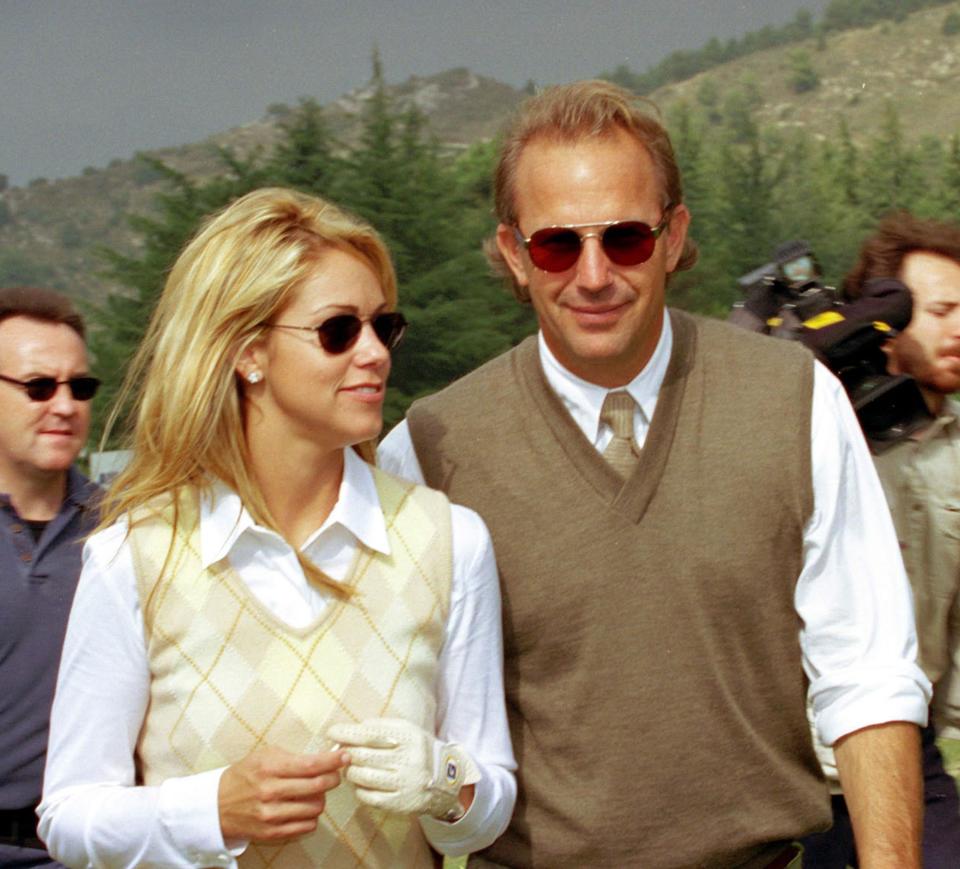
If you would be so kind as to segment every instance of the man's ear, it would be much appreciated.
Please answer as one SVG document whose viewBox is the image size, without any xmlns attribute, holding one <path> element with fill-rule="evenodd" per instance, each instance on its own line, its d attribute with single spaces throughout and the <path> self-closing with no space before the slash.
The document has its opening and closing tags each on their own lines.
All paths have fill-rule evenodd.
<svg viewBox="0 0 960 869">
<path fill-rule="evenodd" d="M 670 221 L 667 228 L 667 272 L 670 273 L 674 271 L 682 255 L 691 217 L 690 212 L 684 204 L 680 203 L 673 208 L 670 217 Z"/>
<path fill-rule="evenodd" d="M 882 344 L 880 348 L 886 358 L 886 372 L 891 375 L 900 375 L 904 373 L 900 364 L 900 360 L 897 342 L 901 341 L 903 337 L 903 333 L 901 333 L 894 338 L 889 339 Z"/>
<path fill-rule="evenodd" d="M 525 251 L 517 237 L 514 227 L 500 223 L 496 231 L 496 242 L 498 250 L 509 268 L 518 286 L 527 286 L 529 281 Z"/>
</svg>

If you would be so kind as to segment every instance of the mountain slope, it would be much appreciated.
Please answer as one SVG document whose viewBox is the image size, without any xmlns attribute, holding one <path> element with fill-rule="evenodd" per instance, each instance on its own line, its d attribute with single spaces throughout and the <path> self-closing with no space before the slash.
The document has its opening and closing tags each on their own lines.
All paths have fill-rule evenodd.
<svg viewBox="0 0 960 869">
<path fill-rule="evenodd" d="M 844 119 L 856 141 L 864 141 L 877 131 L 888 105 L 896 107 L 908 137 L 950 137 L 960 131 L 960 36 L 942 33 L 946 15 L 960 13 L 960 1 L 913 14 L 900 22 L 832 34 L 823 42 L 813 39 L 784 50 L 762 51 L 656 91 L 652 98 L 667 110 L 679 102 L 723 101 L 744 90 L 752 93 L 759 125 L 820 137 L 833 137 Z M 128 213 L 149 213 L 153 196 L 164 187 L 154 171 L 137 160 L 115 160 L 106 168 L 89 168 L 80 176 L 53 182 L 40 181 L 0 192 L 0 283 L 47 283 L 93 301 L 116 289 L 99 272 L 102 266 L 94 251 L 101 244 L 126 252 L 136 251 L 137 237 L 126 223 Z M 429 130 L 451 151 L 493 135 L 525 94 L 510 86 L 457 68 L 431 77 L 413 78 L 388 90 L 400 109 L 414 104 L 424 113 Z M 195 144 L 149 152 L 177 170 L 200 179 L 220 169 L 215 149 L 227 146 L 242 155 L 270 146 L 278 139 L 279 123 L 290 109 L 282 105 L 270 107 L 263 118 Z M 332 133 L 347 146 L 356 139 L 362 107 L 372 93 L 365 86 L 324 107 Z M 793 68 L 802 60 L 814 73 L 820 84 L 800 94 L 790 86 Z"/>
</svg>

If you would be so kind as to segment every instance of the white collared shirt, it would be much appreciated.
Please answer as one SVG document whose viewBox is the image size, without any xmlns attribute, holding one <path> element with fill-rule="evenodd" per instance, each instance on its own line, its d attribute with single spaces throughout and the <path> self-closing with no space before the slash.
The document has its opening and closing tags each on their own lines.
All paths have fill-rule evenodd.
<svg viewBox="0 0 960 869">
<path fill-rule="evenodd" d="M 217 796 L 221 769 L 169 780 L 156 787 L 135 786 L 134 751 L 149 699 L 149 669 L 135 574 L 124 521 L 91 536 L 84 549 L 84 564 L 67 632 L 52 715 L 40 826 L 41 834 L 60 861 L 74 865 L 234 866 L 243 844 L 229 849 L 220 832 Z M 503 699 L 500 600 L 495 561 L 487 529 L 476 513 L 463 507 L 452 506 L 453 570 L 450 607 L 440 659 L 437 692 L 437 736 L 463 745 L 480 767 L 482 776 L 469 811 L 455 825 L 421 817 L 421 824 L 430 843 L 443 853 L 462 854 L 487 845 L 507 826 L 516 796 L 515 769 Z M 280 619 L 296 629 L 312 623 L 334 599 L 307 581 L 292 548 L 276 533 L 255 524 L 235 493 L 219 482 L 200 504 L 200 549 L 204 567 L 226 557 L 251 592 Z M 301 547 L 302 553 L 334 580 L 345 580 L 360 544 L 386 554 L 390 551 L 386 526 L 370 468 L 348 448 L 338 500 L 324 523 Z"/>
<path fill-rule="evenodd" d="M 839 381 L 820 363 L 815 364 L 811 415 L 811 448 L 814 508 L 804 532 L 804 565 L 795 589 L 794 604 L 801 621 L 800 638 L 804 669 L 810 681 L 809 699 L 819 736 L 827 746 L 854 730 L 889 721 L 926 722 L 931 686 L 916 663 L 917 647 L 911 594 L 884 494 L 856 417 Z M 600 409 L 609 390 L 580 379 L 562 367 L 546 345 L 541 332 L 538 339 L 541 364 L 547 380 L 588 440 L 602 453 L 613 433 L 600 419 Z M 649 364 L 625 388 L 638 404 L 634 419 L 636 443 L 643 445 L 669 361 L 673 338 L 668 315 Z M 422 482 L 423 476 L 405 420 L 389 433 L 378 450 L 378 464 L 400 476 Z"/>
</svg>

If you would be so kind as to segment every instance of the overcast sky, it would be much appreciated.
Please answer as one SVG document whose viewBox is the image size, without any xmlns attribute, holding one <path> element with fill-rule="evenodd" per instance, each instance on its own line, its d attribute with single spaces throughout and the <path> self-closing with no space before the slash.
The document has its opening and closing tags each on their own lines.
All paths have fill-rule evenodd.
<svg viewBox="0 0 960 869">
<path fill-rule="evenodd" d="M 37 176 L 52 178 L 79 174 L 86 165 L 102 167 L 115 157 L 129 158 L 135 151 L 185 143 L 262 117 L 268 105 L 310 95 L 325 104 L 368 80 L 372 47 L 378 44 L 389 83 L 461 66 L 519 87 L 531 79 L 542 85 L 589 77 L 624 63 L 641 72 L 674 50 L 700 48 L 712 35 L 726 39 L 769 24 L 784 25 L 803 7 L 819 18 L 829 0 L 633 0 L 524 0 L 130 0 L 0 0 L 0 171 L 18 186 Z"/>
</svg>

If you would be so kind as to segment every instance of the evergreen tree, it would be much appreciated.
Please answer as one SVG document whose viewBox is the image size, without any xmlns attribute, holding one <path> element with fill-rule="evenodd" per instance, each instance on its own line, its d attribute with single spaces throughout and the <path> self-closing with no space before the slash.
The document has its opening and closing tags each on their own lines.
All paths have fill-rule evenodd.
<svg viewBox="0 0 960 869">
<path fill-rule="evenodd" d="M 335 180 L 342 170 L 342 163 L 333 153 L 334 144 L 322 109 L 314 98 L 301 98 L 297 110 L 285 114 L 280 126 L 282 137 L 271 155 L 268 169 L 272 183 L 295 188 L 322 196 L 330 194 Z"/>
<path fill-rule="evenodd" d="M 956 215 L 960 214 L 960 136 L 955 134 L 951 137 L 945 157 L 945 163 L 943 169 L 943 175 L 941 211 L 944 215 L 950 215 L 952 219 L 956 219 Z"/>
<path fill-rule="evenodd" d="M 910 207 L 916 203 L 922 191 L 922 184 L 919 174 L 916 154 L 905 141 L 898 113 L 892 104 L 887 104 L 879 133 L 865 150 L 862 200 L 867 211 L 874 218 L 879 218 L 891 210 Z"/>
<path fill-rule="evenodd" d="M 205 216 L 219 209 L 233 199 L 265 183 L 265 177 L 255 158 L 240 160 L 227 150 L 220 150 L 220 156 L 225 172 L 204 183 L 198 183 L 157 160 L 141 157 L 166 178 L 171 190 L 157 195 L 155 202 L 157 216 L 149 217 L 138 215 L 129 218 L 131 226 L 139 232 L 143 253 L 133 256 L 102 248 L 100 254 L 106 262 L 108 275 L 130 289 L 128 294 L 111 294 L 93 310 L 90 347 L 97 369 L 103 375 L 103 386 L 94 401 L 92 433 L 96 444 L 102 434 L 107 410 L 114 403 L 127 367 L 140 342 L 172 264 Z"/>
</svg>

